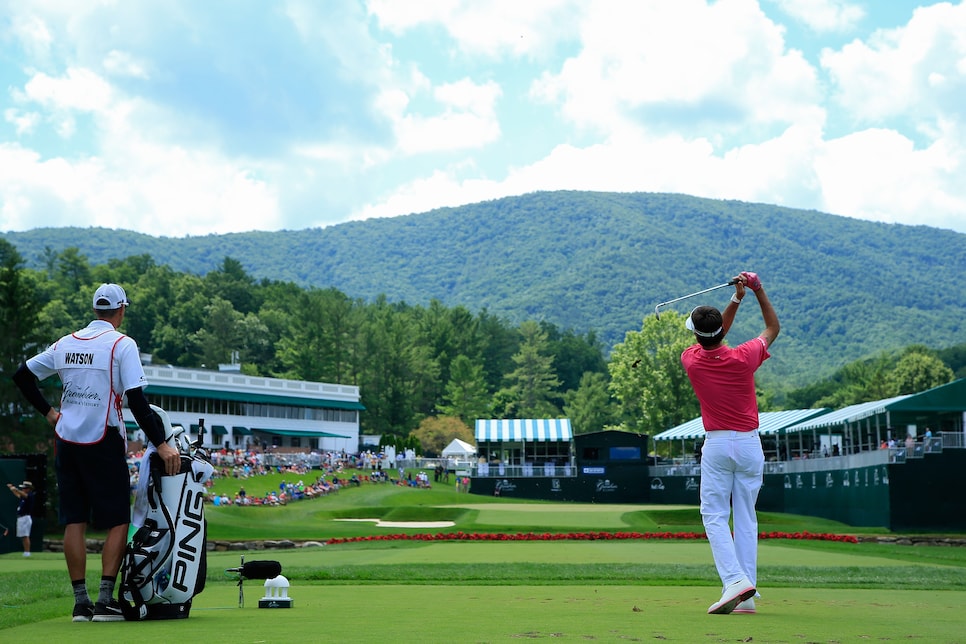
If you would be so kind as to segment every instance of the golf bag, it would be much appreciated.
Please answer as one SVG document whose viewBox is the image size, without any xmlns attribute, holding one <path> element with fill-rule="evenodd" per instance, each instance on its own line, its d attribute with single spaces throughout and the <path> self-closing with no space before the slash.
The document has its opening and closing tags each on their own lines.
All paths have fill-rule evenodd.
<svg viewBox="0 0 966 644">
<path fill-rule="evenodd" d="M 165 474 L 163 462 L 152 445 L 145 453 L 142 462 L 132 521 L 136 529 L 126 548 L 121 570 L 121 600 L 129 604 L 124 616 L 129 620 L 156 619 L 180 619 L 189 617 L 192 598 L 204 589 L 207 567 L 206 552 L 207 526 L 204 514 L 204 483 L 212 476 L 213 468 L 205 450 L 200 447 L 202 431 L 197 443 L 191 445 L 181 429 L 174 431 L 164 410 L 152 405 L 164 425 L 167 442 L 181 453 L 181 467 L 178 474 L 171 476 Z"/>
</svg>

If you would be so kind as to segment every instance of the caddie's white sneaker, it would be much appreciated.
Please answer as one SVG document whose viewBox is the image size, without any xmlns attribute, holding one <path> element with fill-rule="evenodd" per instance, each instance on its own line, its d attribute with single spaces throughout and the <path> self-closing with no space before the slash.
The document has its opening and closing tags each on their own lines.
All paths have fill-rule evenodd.
<svg viewBox="0 0 966 644">
<path fill-rule="evenodd" d="M 729 614 L 735 609 L 738 604 L 747 599 L 752 598 L 755 593 L 755 587 L 747 578 L 743 578 L 726 586 L 720 600 L 709 607 L 708 614 Z"/>
<path fill-rule="evenodd" d="M 740 614 L 752 614 L 756 613 L 754 597 L 752 597 L 741 602 L 734 608 L 733 613 Z"/>
</svg>

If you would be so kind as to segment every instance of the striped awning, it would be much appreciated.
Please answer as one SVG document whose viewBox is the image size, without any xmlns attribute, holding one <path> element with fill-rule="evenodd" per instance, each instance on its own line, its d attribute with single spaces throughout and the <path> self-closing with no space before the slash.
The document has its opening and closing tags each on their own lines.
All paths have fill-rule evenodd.
<svg viewBox="0 0 966 644">
<path fill-rule="evenodd" d="M 509 442 L 514 441 L 537 442 L 545 442 L 568 441 L 572 440 L 572 433 L 569 419 L 477 419 L 475 426 L 475 439 L 477 443 L 486 442 Z"/>
<path fill-rule="evenodd" d="M 792 433 L 834 427 L 844 428 L 844 426 L 864 419 L 888 412 L 893 404 L 910 397 L 907 394 L 896 397 L 851 405 L 818 417 L 788 427 L 787 432 Z"/>
<path fill-rule="evenodd" d="M 812 418 L 819 417 L 829 412 L 827 408 L 814 409 L 792 410 L 769 412 L 760 412 L 759 417 L 759 433 L 763 435 L 775 434 L 788 427 Z M 691 440 L 703 437 L 705 433 L 702 417 L 698 417 L 685 423 L 660 433 L 654 436 L 653 441 L 674 440 Z"/>
</svg>

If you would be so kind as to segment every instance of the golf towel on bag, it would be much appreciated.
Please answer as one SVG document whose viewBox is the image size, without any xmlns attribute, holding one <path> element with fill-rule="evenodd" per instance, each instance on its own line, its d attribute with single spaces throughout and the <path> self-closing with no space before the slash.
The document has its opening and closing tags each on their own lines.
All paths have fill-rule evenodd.
<svg viewBox="0 0 966 644">
<path fill-rule="evenodd" d="M 127 546 L 121 572 L 121 597 L 128 605 L 127 620 L 188 618 L 192 598 L 204 589 L 206 573 L 206 521 L 204 515 L 204 483 L 212 476 L 213 468 L 203 450 L 189 446 L 181 435 L 167 434 L 170 443 L 182 452 L 180 472 L 172 476 L 165 475 L 163 462 L 152 445 L 143 456 L 132 521 L 136 530 Z M 170 424 L 164 412 L 155 407 L 168 431 Z"/>
</svg>

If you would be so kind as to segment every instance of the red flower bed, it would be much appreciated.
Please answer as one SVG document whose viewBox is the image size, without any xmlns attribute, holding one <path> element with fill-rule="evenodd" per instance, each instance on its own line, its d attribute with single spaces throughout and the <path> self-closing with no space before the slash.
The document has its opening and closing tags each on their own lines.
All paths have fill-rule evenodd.
<svg viewBox="0 0 966 644">
<path fill-rule="evenodd" d="M 359 542 L 408 540 L 415 541 L 544 541 L 579 540 L 706 540 L 706 535 L 702 532 L 583 532 L 557 533 L 466 533 L 456 532 L 429 534 L 397 534 L 377 535 L 328 539 L 325 543 L 329 545 Z M 858 543 L 856 536 L 821 533 L 797 532 L 761 532 L 758 539 L 784 539 L 834 541 L 852 543 Z"/>
</svg>

